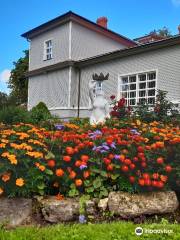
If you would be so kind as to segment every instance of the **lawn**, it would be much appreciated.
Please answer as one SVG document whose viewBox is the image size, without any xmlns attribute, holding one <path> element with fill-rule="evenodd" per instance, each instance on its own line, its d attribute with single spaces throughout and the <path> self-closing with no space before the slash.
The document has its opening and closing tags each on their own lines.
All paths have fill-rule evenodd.
<svg viewBox="0 0 180 240">
<path fill-rule="evenodd" d="M 58 225 L 40 228 L 34 227 L 19 227 L 14 230 L 10 230 L 0 229 L 0 239 L 3 240 L 64 240 L 122 240 L 146 239 L 160 240 L 169 239 L 176 240 L 180 239 L 180 225 L 176 224 L 149 224 L 136 225 L 130 222 L 117 222 L 115 223 L 92 224 L 88 224 L 82 225 L 83 224 L 65 225 Z M 135 232 L 135 228 L 141 226 L 145 230 L 153 230 L 157 229 L 162 231 L 167 230 L 173 232 L 168 234 L 162 233 L 144 233 L 140 236 L 136 236 Z"/>
</svg>

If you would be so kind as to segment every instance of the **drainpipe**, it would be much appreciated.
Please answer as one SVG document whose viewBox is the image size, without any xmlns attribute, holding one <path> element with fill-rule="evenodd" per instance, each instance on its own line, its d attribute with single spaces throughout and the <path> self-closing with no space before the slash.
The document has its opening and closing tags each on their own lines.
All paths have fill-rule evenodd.
<svg viewBox="0 0 180 240">
<path fill-rule="evenodd" d="M 80 115 L 80 101 L 81 94 L 80 90 L 81 92 L 80 86 L 81 88 L 81 70 L 78 66 L 79 77 L 78 82 L 78 111 L 77 116 L 79 119 Z"/>
</svg>

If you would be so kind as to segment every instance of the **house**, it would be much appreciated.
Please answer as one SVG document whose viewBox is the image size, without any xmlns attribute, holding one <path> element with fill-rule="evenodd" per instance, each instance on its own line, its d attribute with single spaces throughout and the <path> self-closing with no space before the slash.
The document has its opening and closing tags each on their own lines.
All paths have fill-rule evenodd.
<svg viewBox="0 0 180 240">
<path fill-rule="evenodd" d="M 168 97 L 171 101 L 180 102 L 180 34 L 167 39 L 155 39 L 147 43 L 140 43 L 109 30 L 107 26 L 107 18 L 103 17 L 99 18 L 96 23 L 90 21 L 72 12 L 68 12 L 21 35 L 30 41 L 30 49 L 29 70 L 28 75 L 29 79 L 28 94 L 28 110 L 37 105 L 41 100 L 45 103 L 51 112 L 63 118 L 80 116 L 85 117 L 89 116 L 90 103 L 88 91 L 88 84 L 94 73 L 100 74 L 101 72 L 105 74 L 109 73 L 109 80 L 104 82 L 102 87 L 108 100 L 113 93 L 118 98 L 125 97 L 129 105 L 134 106 L 139 102 L 143 102 L 147 100 L 149 104 L 153 104 L 155 101 L 157 89 L 168 91 Z"/>
</svg>

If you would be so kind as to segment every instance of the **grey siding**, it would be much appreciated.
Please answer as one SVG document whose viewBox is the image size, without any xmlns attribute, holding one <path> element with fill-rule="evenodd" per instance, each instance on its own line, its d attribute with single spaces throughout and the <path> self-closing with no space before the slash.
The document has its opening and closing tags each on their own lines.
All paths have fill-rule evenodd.
<svg viewBox="0 0 180 240">
<path fill-rule="evenodd" d="M 60 26 L 49 31 L 45 32 L 40 35 L 37 36 L 31 40 L 30 49 L 30 59 L 29 70 L 32 70 L 37 69 L 42 67 L 60 62 L 69 59 L 69 22 L 65 24 Z M 53 55 L 53 59 L 44 61 L 43 59 L 44 51 L 44 41 L 49 40 L 52 39 Z"/>
<path fill-rule="evenodd" d="M 127 74 L 135 72 L 139 72 L 156 69 L 158 70 L 158 77 L 157 88 L 168 92 L 168 97 L 171 101 L 174 100 L 180 100 L 180 45 L 171 47 L 144 53 L 132 56 L 122 58 L 122 59 L 110 61 L 103 63 L 96 64 L 82 69 L 81 82 L 81 97 L 80 106 L 85 107 L 89 107 L 88 87 L 88 83 L 91 79 L 92 75 L 94 72 L 98 73 L 102 72 L 106 74 L 106 73 L 110 73 L 109 80 L 104 82 L 104 89 L 107 99 L 113 94 L 117 95 L 118 91 L 118 76 L 120 75 Z"/>
<path fill-rule="evenodd" d="M 28 109 L 30 109 L 36 105 L 41 101 L 45 103 L 50 110 L 52 109 L 59 108 L 64 108 L 68 107 L 69 85 L 69 68 L 68 68 L 61 70 L 32 77 L 29 78 L 28 95 Z"/>
<path fill-rule="evenodd" d="M 71 76 L 71 82 L 70 97 L 70 107 L 73 108 L 78 106 L 78 91 L 79 75 L 79 71 L 77 69 L 73 68 L 72 67 Z"/>
<path fill-rule="evenodd" d="M 71 39 L 72 44 L 71 49 L 71 55 L 73 60 L 77 60 L 86 58 L 90 57 L 109 52 L 127 47 L 109 38 L 98 33 L 88 29 L 78 24 L 73 22 L 72 25 L 72 35 Z"/>
</svg>

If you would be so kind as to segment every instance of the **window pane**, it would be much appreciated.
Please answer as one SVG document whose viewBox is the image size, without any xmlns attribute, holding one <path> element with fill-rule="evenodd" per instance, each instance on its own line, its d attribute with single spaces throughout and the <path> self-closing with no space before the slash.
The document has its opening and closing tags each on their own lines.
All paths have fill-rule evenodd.
<svg viewBox="0 0 180 240">
<path fill-rule="evenodd" d="M 140 104 L 142 104 L 146 103 L 146 99 L 144 98 L 140 98 L 139 101 Z"/>
<path fill-rule="evenodd" d="M 148 90 L 148 96 L 155 96 L 155 89 L 151 90 Z"/>
<path fill-rule="evenodd" d="M 136 92 L 130 92 L 130 98 L 135 98 L 136 96 Z"/>
<path fill-rule="evenodd" d="M 130 90 L 136 90 L 136 84 L 130 84 Z"/>
<path fill-rule="evenodd" d="M 136 75 L 134 75 L 132 76 L 129 77 L 129 82 L 136 82 Z"/>
<path fill-rule="evenodd" d="M 136 100 L 134 99 L 130 99 L 129 104 L 131 105 L 135 105 L 136 104 Z"/>
<path fill-rule="evenodd" d="M 156 79 L 156 72 L 151 72 L 153 73 L 148 73 L 148 80 L 152 80 Z"/>
<path fill-rule="evenodd" d="M 148 104 L 155 104 L 155 98 L 148 98 Z"/>
<path fill-rule="evenodd" d="M 139 91 L 139 97 L 145 97 L 146 95 L 146 91 Z"/>
<path fill-rule="evenodd" d="M 156 84 L 156 82 L 154 81 L 150 82 L 148 82 L 148 88 L 155 88 Z"/>
<path fill-rule="evenodd" d="M 145 89 L 146 87 L 146 82 L 144 83 L 140 83 L 139 85 L 139 89 Z"/>
<path fill-rule="evenodd" d="M 146 74 L 143 74 L 139 75 L 139 80 L 142 81 L 146 81 Z"/>
<path fill-rule="evenodd" d="M 123 98 L 127 98 L 127 92 L 123 92 L 122 95 Z"/>
<path fill-rule="evenodd" d="M 128 77 L 123 77 L 122 80 L 122 84 L 128 83 Z"/>
</svg>

